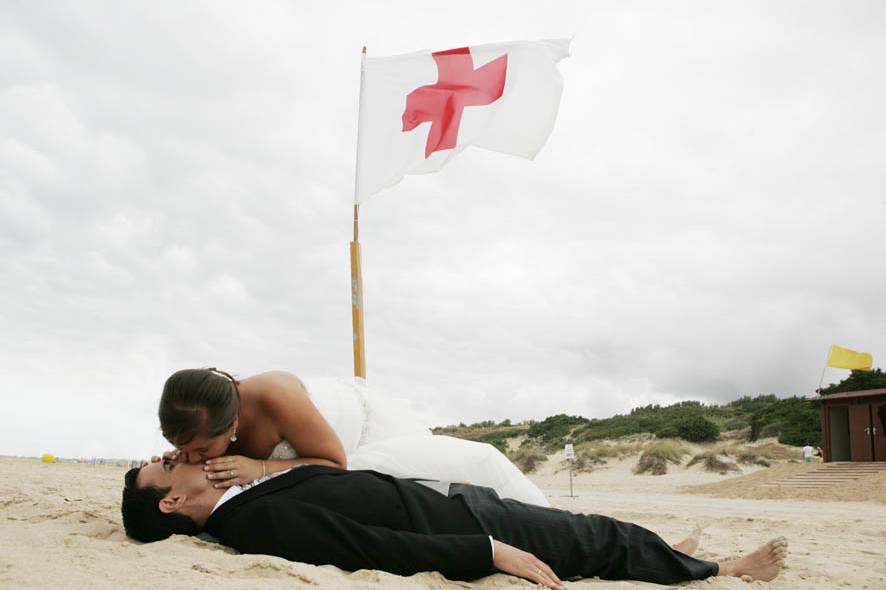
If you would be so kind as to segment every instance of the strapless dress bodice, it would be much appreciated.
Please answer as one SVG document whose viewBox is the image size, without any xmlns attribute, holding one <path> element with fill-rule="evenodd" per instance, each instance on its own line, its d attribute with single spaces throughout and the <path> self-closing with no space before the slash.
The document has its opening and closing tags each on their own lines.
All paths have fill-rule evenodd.
<svg viewBox="0 0 886 590">
<path fill-rule="evenodd" d="M 493 488 L 503 497 L 543 506 L 549 505 L 543 493 L 500 452 L 489 444 L 432 435 L 424 420 L 411 406 L 410 401 L 372 392 L 362 380 L 317 379 L 308 381 L 310 398 L 338 436 L 346 453 L 349 469 L 380 471 L 397 477 L 417 478 L 447 481 L 466 481 L 479 485 Z M 282 440 L 273 449 L 267 460 L 289 460 L 298 458 L 299 454 L 288 441 Z"/>
</svg>

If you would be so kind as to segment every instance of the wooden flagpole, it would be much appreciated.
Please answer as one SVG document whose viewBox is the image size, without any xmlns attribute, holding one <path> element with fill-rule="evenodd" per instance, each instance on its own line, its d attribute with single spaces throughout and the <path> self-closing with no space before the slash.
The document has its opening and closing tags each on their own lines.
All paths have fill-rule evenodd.
<svg viewBox="0 0 886 590">
<path fill-rule="evenodd" d="M 359 205 L 356 198 L 357 184 L 359 173 L 359 137 L 360 113 L 358 112 L 357 160 L 355 168 L 355 197 L 353 227 L 353 239 L 350 243 L 352 317 L 352 332 L 354 356 L 354 376 L 365 379 L 366 373 L 363 304 L 363 294 L 361 252 L 358 223 Z M 363 61 L 367 51 L 365 45 L 362 50 L 361 61 L 360 102 L 361 108 L 364 81 L 363 74 Z"/>
<path fill-rule="evenodd" d="M 360 244 L 358 240 L 358 218 L 359 204 L 354 204 L 353 239 L 350 243 L 352 308 L 353 343 L 354 357 L 354 377 L 366 378 L 364 329 L 362 273 Z"/>
</svg>

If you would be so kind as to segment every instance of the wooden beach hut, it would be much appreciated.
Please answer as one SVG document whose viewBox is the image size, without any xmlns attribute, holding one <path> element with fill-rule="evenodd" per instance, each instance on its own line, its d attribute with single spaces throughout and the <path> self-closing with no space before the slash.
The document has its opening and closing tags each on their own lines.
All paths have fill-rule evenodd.
<svg viewBox="0 0 886 590">
<path fill-rule="evenodd" d="M 886 388 L 836 393 L 829 395 L 820 396 L 823 451 L 824 462 L 839 461 L 863 462 L 868 461 L 886 461 Z"/>
</svg>

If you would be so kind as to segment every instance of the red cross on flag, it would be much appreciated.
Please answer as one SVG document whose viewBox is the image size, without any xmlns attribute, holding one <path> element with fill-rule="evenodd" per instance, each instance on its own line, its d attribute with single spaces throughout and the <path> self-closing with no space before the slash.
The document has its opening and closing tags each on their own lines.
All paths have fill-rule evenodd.
<svg viewBox="0 0 886 590">
<path fill-rule="evenodd" d="M 426 51 L 391 57 L 363 58 L 357 155 L 356 202 L 360 203 L 372 195 L 399 182 L 405 175 L 435 172 L 469 145 L 532 159 L 538 153 L 550 134 L 557 116 L 563 82 L 555 64 L 569 55 L 570 38 L 538 41 L 521 41 L 473 46 L 434 52 Z"/>
</svg>

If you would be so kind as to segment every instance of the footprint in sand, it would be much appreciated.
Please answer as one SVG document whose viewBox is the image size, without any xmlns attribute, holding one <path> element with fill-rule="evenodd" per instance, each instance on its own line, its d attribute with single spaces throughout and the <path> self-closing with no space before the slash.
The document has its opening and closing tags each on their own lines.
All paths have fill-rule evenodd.
<svg viewBox="0 0 886 590">
<path fill-rule="evenodd" d="M 70 533 L 71 535 L 82 536 L 98 540 L 117 541 L 121 541 L 125 540 L 126 536 L 119 526 L 108 522 L 93 522 L 91 523 L 86 523 L 75 532 Z"/>
<path fill-rule="evenodd" d="M 279 564 L 274 562 L 262 560 L 260 561 L 254 561 L 243 569 L 233 570 L 229 573 L 229 577 L 264 578 L 293 578 L 300 583 L 315 586 L 319 583 L 310 577 L 296 571 L 294 567 L 284 563 Z"/>
<path fill-rule="evenodd" d="M 296 571 L 287 565 L 280 565 L 267 561 L 255 561 L 241 568 L 227 568 L 203 564 L 192 564 L 191 569 L 200 573 L 227 578 L 246 578 L 250 579 L 261 578 L 267 579 L 271 578 L 284 579 L 294 578 L 301 584 L 313 586 L 319 585 L 317 581 Z"/>
</svg>

